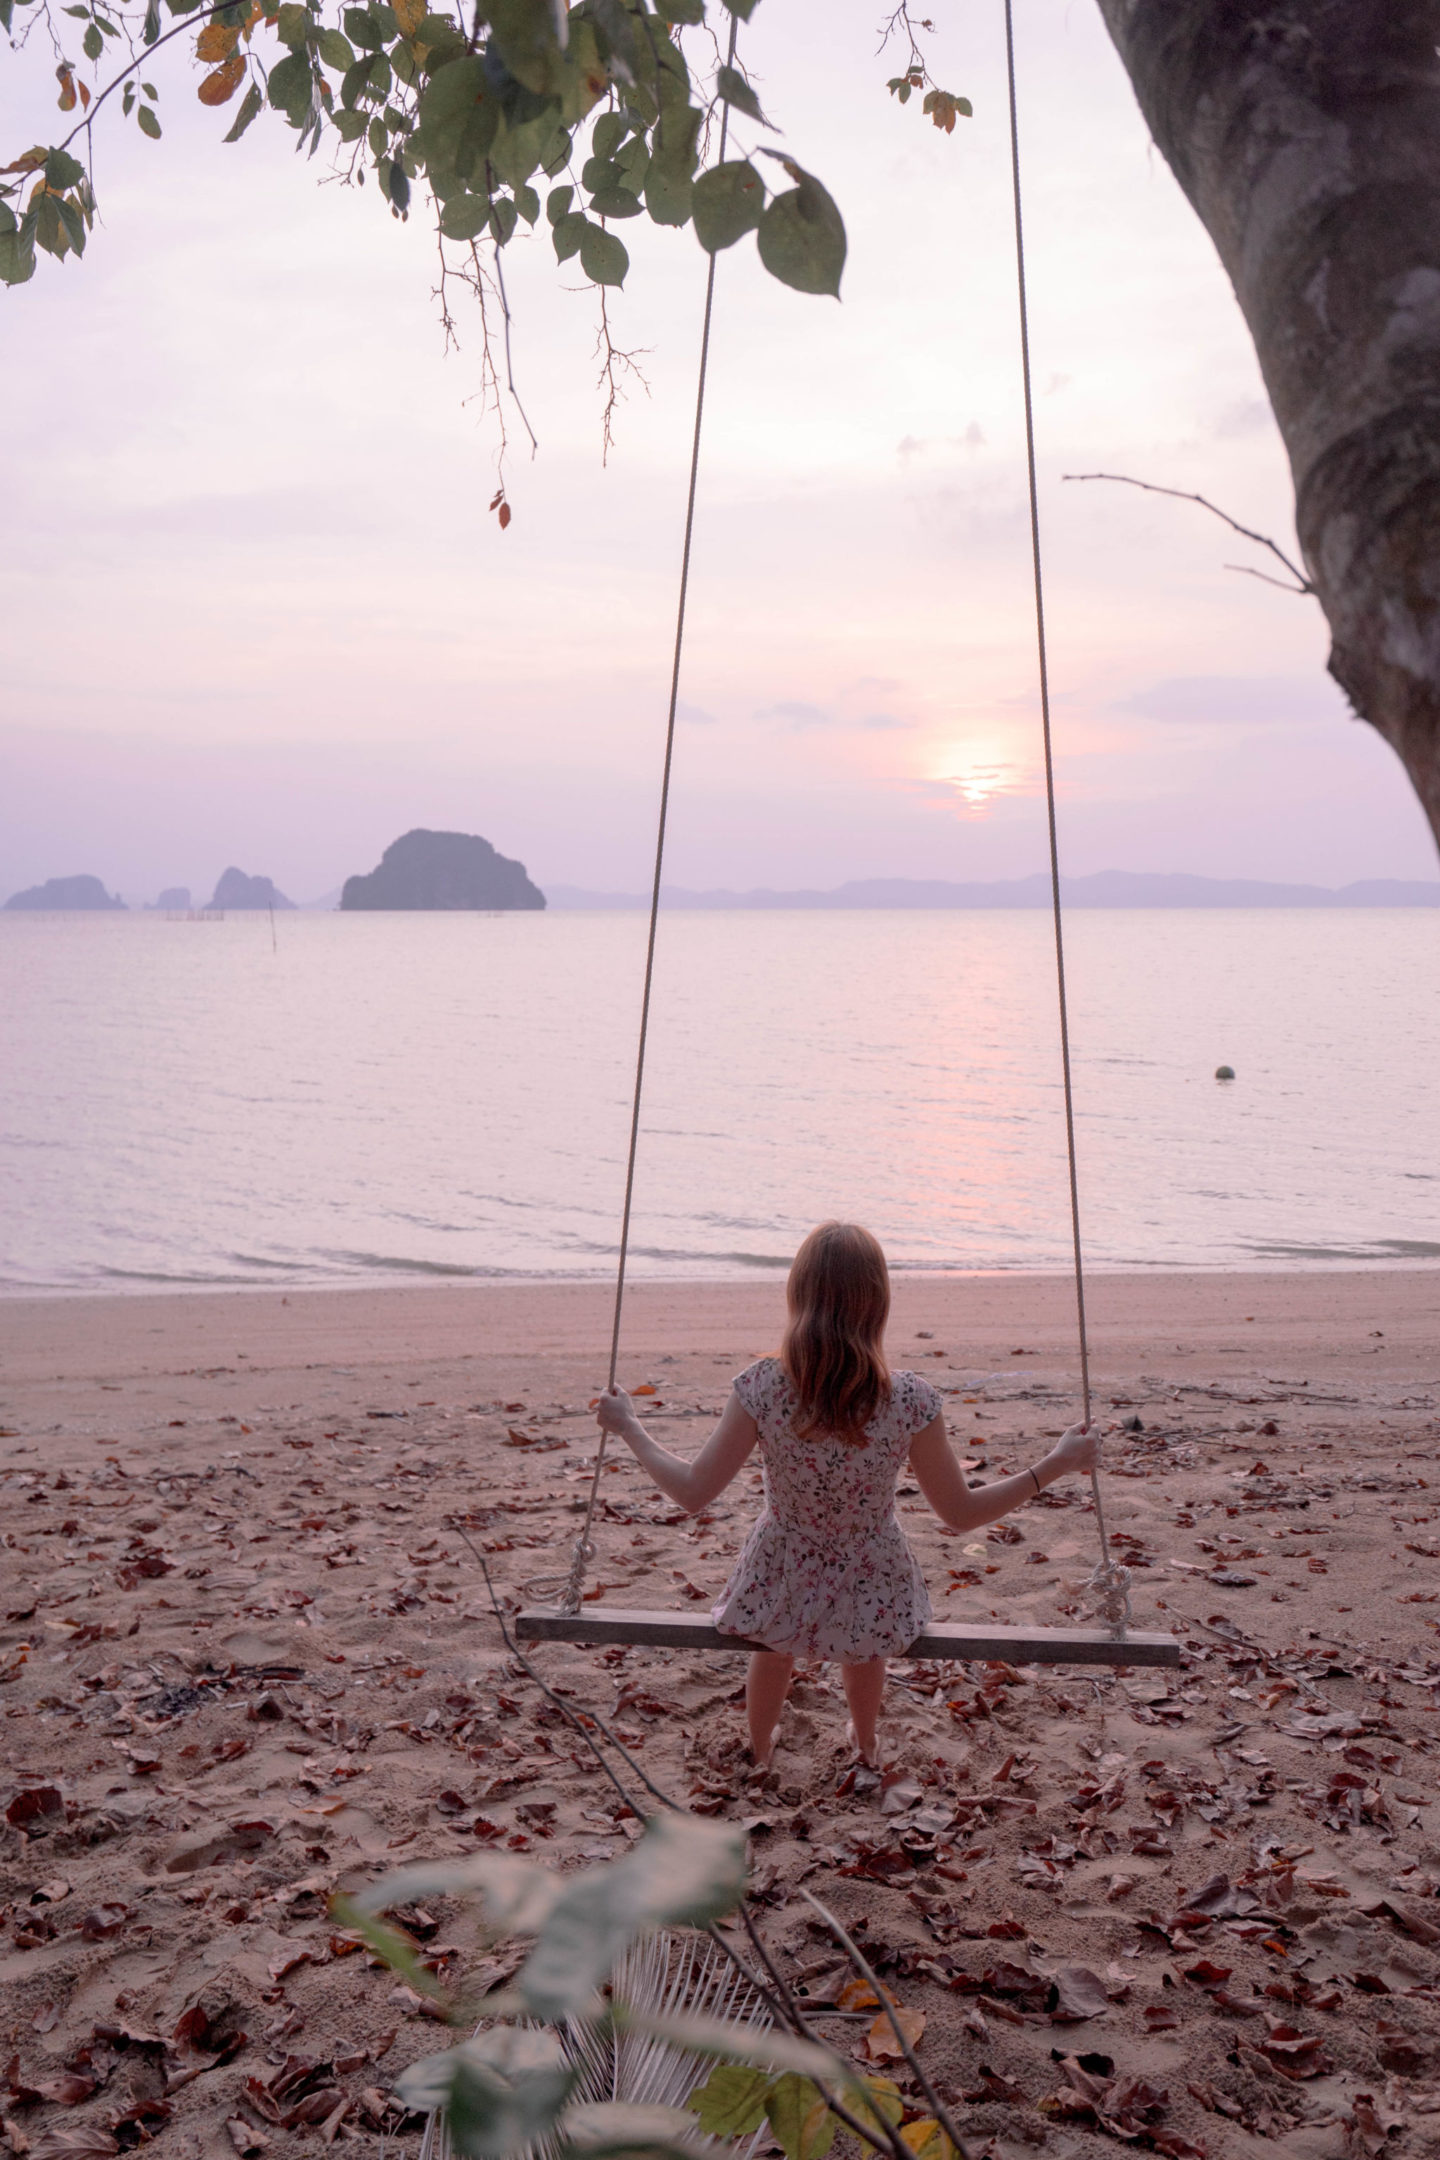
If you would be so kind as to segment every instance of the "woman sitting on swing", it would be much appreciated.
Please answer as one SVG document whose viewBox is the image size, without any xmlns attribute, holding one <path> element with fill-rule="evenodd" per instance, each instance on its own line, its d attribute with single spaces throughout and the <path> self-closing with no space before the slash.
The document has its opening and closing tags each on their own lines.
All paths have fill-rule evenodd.
<svg viewBox="0 0 1440 2160">
<path fill-rule="evenodd" d="M 948 1442 L 939 1392 L 911 1370 L 889 1371 L 881 1347 L 890 1309 L 889 1271 L 879 1242 L 861 1226 L 829 1221 L 811 1232 L 796 1255 L 787 1284 L 789 1322 L 779 1356 L 761 1358 L 738 1375 L 719 1424 L 692 1462 L 666 1451 L 647 1433 L 624 1389 L 607 1390 L 597 1406 L 600 1426 L 623 1440 L 664 1494 L 693 1513 L 705 1508 L 736 1477 L 758 1444 L 764 1465 L 765 1503 L 713 1614 L 718 1630 L 766 1645 L 751 1656 L 746 1695 L 751 1754 L 758 1770 L 768 1768 L 796 1657 L 839 1659 L 851 1721 L 848 1740 L 863 1763 L 878 1768 L 878 1723 L 888 1657 L 904 1653 L 930 1620 L 932 1609 L 921 1572 L 893 1509 L 897 1480 L 907 1461 L 927 1501 L 948 1529 L 965 1532 L 994 1522 L 1062 1476 L 1093 1469 L 1099 1439 L 1083 1425 L 1072 1426 L 1037 1465 L 978 1489 L 969 1487 Z"/>
</svg>

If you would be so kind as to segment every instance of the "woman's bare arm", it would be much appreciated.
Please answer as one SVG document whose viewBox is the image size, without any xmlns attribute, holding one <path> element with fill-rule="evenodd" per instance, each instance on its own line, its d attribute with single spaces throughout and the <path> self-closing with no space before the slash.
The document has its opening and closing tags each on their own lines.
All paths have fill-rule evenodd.
<svg viewBox="0 0 1440 2160">
<path fill-rule="evenodd" d="M 963 1531 L 993 1523 L 1036 1494 L 1037 1490 L 1070 1473 L 1090 1470 L 1099 1458 L 1099 1435 L 1081 1425 L 1071 1427 L 1035 1467 L 978 1488 L 969 1487 L 947 1436 L 943 1414 L 938 1414 L 912 1439 L 909 1460 L 923 1495 L 943 1523 L 952 1530 Z"/>
<path fill-rule="evenodd" d="M 606 1390 L 597 1403 L 597 1419 L 604 1430 L 624 1440 L 644 1470 L 667 1496 L 692 1513 L 700 1511 L 734 1479 L 756 1446 L 759 1434 L 753 1418 L 733 1390 L 717 1425 L 694 1459 L 689 1462 L 667 1451 L 650 1436 L 636 1414 L 632 1400 L 623 1389 Z"/>
</svg>

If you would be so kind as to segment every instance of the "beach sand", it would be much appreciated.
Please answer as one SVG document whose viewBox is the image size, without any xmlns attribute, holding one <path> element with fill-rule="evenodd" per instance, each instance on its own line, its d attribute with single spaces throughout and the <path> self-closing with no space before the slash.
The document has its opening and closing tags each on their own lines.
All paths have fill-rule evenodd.
<svg viewBox="0 0 1440 2160">
<path fill-rule="evenodd" d="M 637 1830 L 584 1746 L 505 1651 L 463 1524 L 513 1610 L 530 1575 L 564 1571 L 587 1485 L 610 1320 L 605 1285 L 451 1285 L 370 1291 L 54 1297 L 1 1302 L 3 1880 L 0 1955 L 10 2149 L 48 2160 L 159 2139 L 174 2154 L 299 2153 L 397 2128 L 389 2084 L 444 2032 L 326 1918 L 328 1893 L 403 1860 L 497 1845 L 569 1868 L 619 1853 Z M 1178 1674 L 894 1666 L 881 1783 L 851 1775 L 835 1673 L 816 1667 L 798 1681 L 768 1784 L 744 1784 L 737 1656 L 543 1647 L 532 1654 L 547 1681 L 608 1719 L 659 1786 L 701 1811 L 751 1819 L 758 1917 L 782 1969 L 823 1991 L 834 1963 L 800 1883 L 856 1926 L 893 1991 L 928 2021 L 919 2052 L 979 2152 L 1115 2151 L 1051 2051 L 1101 2056 L 1166 2096 L 1131 2107 L 1164 2152 L 1340 2154 L 1418 2154 L 1440 2151 L 1440 1812 L 1435 1803 L 1440 1648 L 1440 1271 L 1101 1276 L 1090 1284 L 1096 1405 L 1127 1429 L 1107 1442 L 1106 1515 L 1133 1573 L 1136 1625 L 1175 1628 L 1186 1648 Z M 978 1476 L 1029 1462 L 1078 1410 L 1072 1291 L 1058 1278 L 900 1278 L 889 1348 L 944 1389 L 952 1432 Z M 649 1386 L 653 1429 L 683 1452 L 699 1443 L 739 1367 L 777 1343 L 784 1292 L 773 1283 L 635 1287 L 627 1307 L 621 1379 Z M 1018 1512 L 1015 1539 L 942 1533 L 909 1491 L 900 1501 L 941 1617 L 1081 1625 L 1096 1525 L 1078 1483 Z M 606 1467 L 592 1583 L 612 1603 L 705 1611 L 757 1505 L 749 1471 L 702 1519 L 684 1521 L 623 1456 Z M 472 1964 L 473 1920 L 442 1900 L 411 1920 L 428 1957 L 450 1975 Z M 865 2023 L 823 2026 L 863 2060 Z"/>
</svg>

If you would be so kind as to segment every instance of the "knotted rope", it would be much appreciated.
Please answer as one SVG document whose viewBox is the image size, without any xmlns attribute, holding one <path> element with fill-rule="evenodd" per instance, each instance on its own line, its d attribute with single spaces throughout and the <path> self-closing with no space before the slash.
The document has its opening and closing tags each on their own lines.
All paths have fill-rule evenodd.
<svg viewBox="0 0 1440 2160">
<path fill-rule="evenodd" d="M 1084 1422 L 1092 1423 L 1092 1403 L 1081 1228 L 1058 846 L 1058 837 L 1032 387 L 1012 0 L 1004 0 L 1012 182 L 1032 561 L 1060 1035 L 1074 1274 Z M 1088 1598 L 1099 1618 L 1121 1639 L 1130 1620 L 1129 1571 L 1111 1560 L 1097 1468 L 1091 1470 L 1091 1484 L 1101 1555 L 1087 1586 Z"/>
</svg>

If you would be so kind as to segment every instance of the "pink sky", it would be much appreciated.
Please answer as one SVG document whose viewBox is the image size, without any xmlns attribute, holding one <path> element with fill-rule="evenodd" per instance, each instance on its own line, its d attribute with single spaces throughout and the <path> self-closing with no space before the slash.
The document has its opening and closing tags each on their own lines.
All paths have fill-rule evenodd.
<svg viewBox="0 0 1440 2160">
<path fill-rule="evenodd" d="M 619 340 L 644 349 L 650 394 L 631 397 L 608 470 L 600 465 L 591 296 L 538 233 L 507 251 L 519 375 L 542 450 L 506 469 L 516 520 L 504 536 L 488 515 L 495 436 L 475 408 L 478 333 L 447 359 L 433 302 L 434 238 L 297 160 L 278 120 L 225 149 L 181 58 L 162 77 L 163 144 L 116 125 L 100 132 L 101 227 L 84 265 L 50 263 L 6 301 L 7 668 L 0 692 L 0 891 L 86 869 L 136 899 L 178 882 L 204 893 L 231 860 L 314 898 L 415 823 L 480 830 L 546 881 L 633 889 L 643 882 L 658 775 L 704 260 L 692 237 L 631 224 L 633 272 L 614 313 Z M 1002 877 L 1040 868 L 1043 851 L 999 8 L 943 7 L 934 71 L 977 108 L 949 140 L 886 99 L 871 8 L 831 0 L 821 74 L 807 81 L 806 8 L 762 0 L 742 45 L 789 150 L 825 178 L 842 205 L 852 242 L 841 306 L 770 282 L 747 242 L 721 260 L 669 876 L 684 885 L 833 884 L 853 876 Z M 1201 512 L 1059 477 L 1104 467 L 1203 492 L 1290 544 L 1289 478 L 1241 320 L 1208 242 L 1149 142 L 1090 0 L 1022 0 L 1020 16 L 1035 365 L 1066 864 L 1311 879 L 1436 875 L 1435 851 L 1397 762 L 1329 684 L 1319 611 L 1223 569 L 1245 553 Z M 14 146 L 57 131 L 49 58 L 36 50 L 6 104 Z"/>
</svg>

